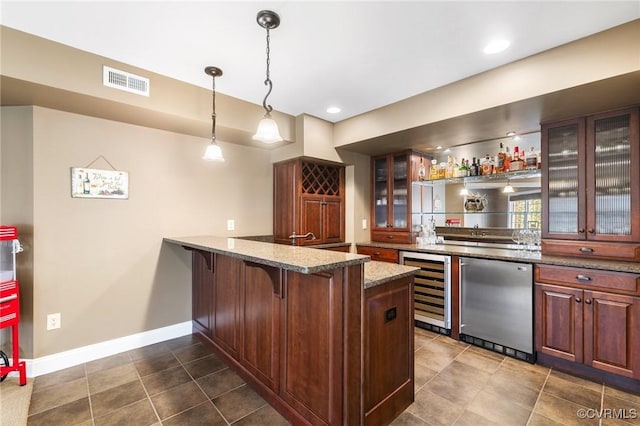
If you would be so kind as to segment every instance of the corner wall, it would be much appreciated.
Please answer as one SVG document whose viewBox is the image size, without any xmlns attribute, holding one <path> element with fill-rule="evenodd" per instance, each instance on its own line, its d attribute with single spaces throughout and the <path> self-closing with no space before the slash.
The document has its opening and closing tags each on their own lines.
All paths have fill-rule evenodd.
<svg viewBox="0 0 640 426">
<path fill-rule="evenodd" d="M 2 220 L 11 220 L 5 200 L 21 196 L 22 191 L 32 192 L 32 223 L 25 219 L 20 228 L 33 228 L 33 240 L 29 248 L 33 257 L 33 312 L 22 319 L 33 323 L 31 351 L 23 350 L 25 357 L 35 358 L 191 320 L 190 256 L 185 250 L 162 243 L 162 237 L 207 234 L 232 236 L 270 234 L 272 221 L 272 170 L 268 151 L 220 142 L 226 163 L 212 163 L 201 160 L 207 139 L 37 107 L 2 107 L 3 114 L 33 111 L 32 153 L 26 128 L 17 121 L 3 121 L 3 153 L 7 145 L 22 158 L 27 160 L 26 169 L 32 168 L 32 185 L 10 185 L 7 181 L 20 181 L 22 172 L 5 170 L 4 165 L 9 160 L 3 155 Z M 70 167 L 85 167 L 102 154 L 115 168 L 129 173 L 129 200 L 82 199 L 70 197 Z M 61 312 L 61 330 L 46 331 L 46 314 Z M 235 219 L 236 231 L 226 231 L 226 219 Z M 111 167 L 103 160 L 99 160 L 91 167 L 106 169 Z M 20 335 L 24 344 L 29 340 L 29 331 Z M 19 278 L 30 271 L 19 269 Z M 6 133 L 16 137 L 4 139 Z"/>
</svg>

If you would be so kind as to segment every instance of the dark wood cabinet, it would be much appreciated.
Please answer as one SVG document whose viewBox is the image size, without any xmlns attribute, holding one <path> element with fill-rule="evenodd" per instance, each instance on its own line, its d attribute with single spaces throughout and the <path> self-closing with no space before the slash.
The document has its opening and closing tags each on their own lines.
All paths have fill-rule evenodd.
<svg viewBox="0 0 640 426">
<path fill-rule="evenodd" d="M 282 302 L 282 288 L 283 282 L 280 270 L 274 267 L 250 262 L 243 262 L 244 276 L 241 298 L 240 317 L 240 326 L 242 337 L 241 354 L 240 358 L 247 369 L 267 386 L 277 392 L 279 388 L 280 370 L 280 330 Z"/>
<path fill-rule="evenodd" d="M 345 176 L 344 166 L 338 164 L 302 157 L 274 164 L 274 234 L 275 242 L 280 244 L 313 245 L 345 241 Z M 307 233 L 311 233 L 317 238 L 303 237 Z M 294 234 L 299 237 L 293 238 Z"/>
<path fill-rule="evenodd" d="M 207 336 L 211 337 L 211 293 L 213 285 L 213 264 L 214 258 L 213 253 L 205 251 L 195 250 L 191 250 L 192 260 L 192 316 L 195 327 Z"/>
<path fill-rule="evenodd" d="M 239 332 L 241 283 L 238 279 L 241 273 L 242 261 L 238 259 L 227 256 L 222 256 L 214 255 L 214 273 L 211 300 L 211 336 L 214 341 L 230 353 L 237 354 L 239 346 L 240 340 Z"/>
<path fill-rule="evenodd" d="M 536 350 L 543 353 L 570 361 L 581 363 L 583 359 L 583 310 L 582 306 L 583 290 L 550 285 L 536 284 L 535 288 L 536 310 Z"/>
<path fill-rule="evenodd" d="M 293 424 L 340 424 L 387 425 L 414 401 L 413 345 L 413 276 L 399 278 L 364 290 L 364 266 L 360 264 L 340 267 L 312 274 L 301 273 L 216 253 L 193 250 L 193 328 L 206 338 L 222 359 L 232 367 L 266 400 Z"/>
<path fill-rule="evenodd" d="M 364 365 L 367 382 L 364 392 L 365 425 L 387 425 L 404 410 L 413 400 L 414 376 L 413 353 L 413 277 L 396 280 L 365 290 L 365 297 L 363 321 L 364 327 Z"/>
<path fill-rule="evenodd" d="M 536 350 L 543 354 L 569 361 L 586 365 L 595 369 L 633 379 L 640 379 L 640 297 L 637 297 L 640 286 L 640 275 L 627 273 L 586 270 L 578 268 L 567 268 L 542 265 L 537 267 L 535 291 L 536 310 Z M 597 291 L 606 288 L 610 285 L 609 291 Z M 550 280 L 553 284 L 539 283 Z"/>
<path fill-rule="evenodd" d="M 638 176 L 640 156 L 639 108 L 633 108 L 607 112 L 559 122 L 542 124 L 542 200 L 543 204 L 542 249 L 544 254 L 577 256 L 638 261 L 640 257 L 640 180 Z"/>
<path fill-rule="evenodd" d="M 366 255 L 370 256 L 372 260 L 388 262 L 393 263 L 399 263 L 399 250 L 393 249 L 374 247 L 356 245 L 356 249 L 358 254 Z"/>
<path fill-rule="evenodd" d="M 371 179 L 372 183 L 371 194 L 371 241 L 412 243 L 415 239 L 411 228 L 412 224 L 412 187 L 411 182 L 419 180 L 418 171 L 421 161 L 427 169 L 430 158 L 418 152 L 409 150 L 382 156 L 373 157 L 371 164 Z"/>
</svg>

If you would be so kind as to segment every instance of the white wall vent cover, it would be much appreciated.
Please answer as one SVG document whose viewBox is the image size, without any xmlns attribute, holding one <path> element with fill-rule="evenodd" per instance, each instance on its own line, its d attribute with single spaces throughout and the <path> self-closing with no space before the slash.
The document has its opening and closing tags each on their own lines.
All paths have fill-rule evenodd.
<svg viewBox="0 0 640 426">
<path fill-rule="evenodd" d="M 139 76 L 123 71 L 112 68 L 107 66 L 103 66 L 103 85 L 109 87 L 122 90 L 141 95 L 149 96 L 150 87 L 149 86 L 149 79 L 144 77 Z"/>
</svg>

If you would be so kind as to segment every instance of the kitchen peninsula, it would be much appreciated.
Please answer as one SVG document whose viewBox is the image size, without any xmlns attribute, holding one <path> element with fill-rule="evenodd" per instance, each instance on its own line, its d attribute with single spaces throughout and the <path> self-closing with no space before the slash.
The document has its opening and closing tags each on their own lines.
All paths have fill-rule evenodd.
<svg viewBox="0 0 640 426">
<path fill-rule="evenodd" d="M 370 261 L 370 257 L 355 254 L 237 239 L 206 236 L 165 238 L 165 242 L 179 245 L 192 252 L 192 307 L 194 331 L 206 339 L 224 360 L 248 381 L 269 403 L 294 424 L 387 424 L 407 407 L 414 399 L 413 354 L 413 275 L 418 268 Z"/>
</svg>

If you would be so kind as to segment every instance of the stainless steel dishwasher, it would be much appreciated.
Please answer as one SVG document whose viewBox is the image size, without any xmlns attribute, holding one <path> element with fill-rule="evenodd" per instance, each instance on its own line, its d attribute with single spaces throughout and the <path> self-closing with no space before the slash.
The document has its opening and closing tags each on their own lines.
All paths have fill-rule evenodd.
<svg viewBox="0 0 640 426">
<path fill-rule="evenodd" d="M 535 362 L 533 347 L 533 268 L 532 264 L 460 257 L 460 340 L 530 362 Z"/>
</svg>

